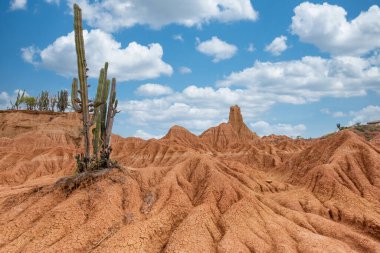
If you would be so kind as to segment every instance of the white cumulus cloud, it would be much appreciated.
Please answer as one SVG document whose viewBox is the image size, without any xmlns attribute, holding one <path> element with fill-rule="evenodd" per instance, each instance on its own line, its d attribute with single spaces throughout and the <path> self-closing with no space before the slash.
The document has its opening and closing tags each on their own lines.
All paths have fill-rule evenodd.
<svg viewBox="0 0 380 253">
<path fill-rule="evenodd" d="M 327 3 L 319 4 L 315 4 L 308 2 L 304 2 L 296 7 L 294 10 L 295 15 L 292 18 L 291 30 L 293 34 L 298 35 L 302 42 L 310 43 L 315 45 L 323 51 L 328 52 L 334 55 L 362 55 L 367 53 L 372 50 L 380 48 L 380 6 L 374 5 L 364 12 L 361 12 L 357 17 L 352 20 L 347 20 L 347 13 L 344 8 L 336 5 L 331 5 Z"/>
<path fill-rule="evenodd" d="M 270 44 L 265 47 L 265 51 L 267 51 L 271 53 L 272 55 L 277 56 L 281 55 L 282 53 L 283 52 L 288 48 L 286 43 L 287 39 L 287 37 L 282 35 L 280 37 L 276 37 Z"/>
<path fill-rule="evenodd" d="M 228 43 L 219 39 L 218 37 L 214 36 L 209 40 L 201 42 L 197 45 L 197 50 L 205 55 L 213 57 L 213 62 L 220 62 L 218 61 L 229 59 L 233 57 L 237 51 L 238 50 L 236 46 Z"/>
<path fill-rule="evenodd" d="M 300 136 L 306 131 L 306 126 L 303 124 L 299 124 L 295 125 L 279 123 L 277 124 L 271 124 L 265 121 L 257 121 L 259 122 L 251 123 L 250 125 L 255 132 L 259 135 L 261 136 L 274 134 L 279 135 L 285 135 L 293 137 Z"/>
<path fill-rule="evenodd" d="M 172 67 L 162 60 L 163 54 L 163 50 L 160 44 L 154 43 L 144 46 L 134 42 L 129 43 L 127 47 L 123 48 L 121 44 L 114 39 L 111 35 L 100 30 L 96 29 L 90 31 L 84 30 L 83 33 L 86 52 L 86 58 L 89 69 L 89 77 L 98 77 L 100 69 L 104 66 L 104 62 L 109 62 L 109 76 L 116 77 L 119 81 L 134 80 L 140 80 L 156 78 L 162 75 L 171 75 L 173 71 Z M 63 76 L 72 77 L 77 75 L 76 53 L 74 39 L 74 31 L 67 35 L 57 38 L 52 44 L 41 50 L 33 46 L 21 49 L 23 59 L 28 62 L 40 67 L 52 70 Z"/>
<path fill-rule="evenodd" d="M 234 86 L 246 87 L 254 92 L 273 94 L 273 100 L 285 103 L 299 104 L 317 101 L 322 97 L 348 97 L 365 95 L 368 89 L 380 93 L 379 77 L 380 79 L 380 66 L 372 64 L 370 59 L 355 57 L 340 57 L 329 59 L 318 57 L 305 56 L 300 60 L 272 62 L 255 62 L 253 66 L 245 69 L 241 71 L 232 73 L 222 80 L 218 81 L 218 85 L 223 87 Z"/>
<path fill-rule="evenodd" d="M 11 0 L 10 3 L 10 10 L 19 10 L 26 9 L 27 5 L 27 0 Z"/>
<path fill-rule="evenodd" d="M 201 26 L 212 21 L 225 22 L 244 20 L 256 20 L 258 15 L 252 5 L 250 0 L 184 0 L 180 1 L 176 0 L 157 1 L 147 0 L 101 0 L 97 1 L 81 0 L 69 0 L 68 4 L 71 8 L 75 1 L 83 9 L 83 17 L 89 25 L 107 31 L 113 31 L 138 25 L 147 25 L 155 29 L 157 29 L 169 24 L 177 24 L 189 27 L 196 26 Z"/>
<path fill-rule="evenodd" d="M 36 64 L 36 57 L 40 52 L 40 51 L 37 47 L 33 46 L 28 46 L 30 47 L 22 48 L 21 51 L 22 57 L 25 62 L 33 64 L 33 65 Z"/>
<path fill-rule="evenodd" d="M 3 91 L 0 94 L 0 109 L 4 110 L 5 109 L 9 108 L 10 106 L 11 97 L 7 92 Z"/>
<path fill-rule="evenodd" d="M 173 92 L 171 88 L 167 86 L 162 85 L 158 84 L 148 83 L 138 87 L 135 93 L 138 95 L 143 96 L 158 96 L 171 94 Z"/>
</svg>

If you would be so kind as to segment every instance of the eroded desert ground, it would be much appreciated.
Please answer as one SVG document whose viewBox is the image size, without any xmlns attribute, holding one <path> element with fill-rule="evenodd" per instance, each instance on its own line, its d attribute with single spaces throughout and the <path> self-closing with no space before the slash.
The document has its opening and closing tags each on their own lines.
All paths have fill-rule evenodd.
<svg viewBox="0 0 380 253">
<path fill-rule="evenodd" d="M 237 252 L 380 252 L 380 132 L 366 138 L 350 130 L 346 130 L 316 139 L 292 139 L 285 136 L 272 136 L 260 138 L 245 125 L 239 107 L 231 107 L 229 122 L 209 129 L 198 137 L 180 126 L 173 126 L 162 139 L 144 140 L 137 138 L 112 137 L 113 157 L 124 168 L 103 171 L 74 176 L 75 164 L 74 156 L 81 151 L 81 124 L 79 115 L 75 113 L 35 113 L 4 111 L 0 112 L 0 252 Z"/>
</svg>

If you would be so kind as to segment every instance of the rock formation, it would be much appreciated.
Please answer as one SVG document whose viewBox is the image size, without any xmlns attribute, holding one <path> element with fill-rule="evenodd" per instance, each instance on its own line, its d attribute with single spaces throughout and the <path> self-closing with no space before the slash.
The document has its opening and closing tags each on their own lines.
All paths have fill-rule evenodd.
<svg viewBox="0 0 380 253">
<path fill-rule="evenodd" d="M 210 128 L 200 135 L 201 140 L 211 146 L 217 150 L 222 151 L 231 148 L 235 148 L 244 144 L 249 144 L 253 141 L 258 139 L 257 135 L 248 128 L 244 122 L 239 106 L 235 105 L 230 108 L 229 119 L 228 123 L 223 123 L 216 127 Z"/>
<path fill-rule="evenodd" d="M 246 125 L 243 120 L 243 119 L 239 105 L 235 105 L 230 107 L 229 119 L 228 124 L 232 126 L 232 129 L 236 132 L 238 137 L 243 140 L 246 139 L 253 139 L 258 136 L 257 135 L 251 132 L 251 131 Z"/>
</svg>

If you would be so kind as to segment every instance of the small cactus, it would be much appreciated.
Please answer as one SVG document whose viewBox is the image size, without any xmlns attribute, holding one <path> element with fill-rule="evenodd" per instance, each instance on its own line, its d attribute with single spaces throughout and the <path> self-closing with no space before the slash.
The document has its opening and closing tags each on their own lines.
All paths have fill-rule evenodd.
<svg viewBox="0 0 380 253">
<path fill-rule="evenodd" d="M 13 109 L 19 110 L 19 107 L 24 101 L 25 90 L 21 92 L 21 90 L 18 90 L 18 92 L 16 100 L 14 104 L 11 102 L 10 101 L 12 108 Z"/>
<path fill-rule="evenodd" d="M 90 158 L 90 140 L 89 131 L 91 123 L 89 112 L 88 96 L 87 73 L 87 66 L 85 58 L 85 54 L 83 34 L 82 23 L 81 11 L 80 7 L 76 4 L 74 4 L 74 20 L 75 42 L 77 56 L 77 60 L 79 83 L 80 88 L 78 91 L 77 84 L 77 80 L 75 79 L 73 80 L 72 89 L 72 105 L 74 110 L 78 112 L 82 113 L 83 130 L 84 138 L 85 151 L 83 159 L 85 164 L 85 169 L 87 169 Z"/>
<path fill-rule="evenodd" d="M 49 99 L 49 95 L 48 91 L 42 91 L 39 97 L 37 102 L 38 110 L 43 111 L 48 111 L 49 109 L 49 105 L 50 101 Z"/>
<path fill-rule="evenodd" d="M 57 110 L 60 112 L 65 112 L 68 106 L 68 91 L 66 90 L 62 90 L 58 92 L 57 97 Z"/>
<path fill-rule="evenodd" d="M 54 111 L 54 109 L 56 106 L 58 101 L 56 96 L 53 96 L 49 98 L 49 102 L 50 110 L 53 111 Z"/>
</svg>

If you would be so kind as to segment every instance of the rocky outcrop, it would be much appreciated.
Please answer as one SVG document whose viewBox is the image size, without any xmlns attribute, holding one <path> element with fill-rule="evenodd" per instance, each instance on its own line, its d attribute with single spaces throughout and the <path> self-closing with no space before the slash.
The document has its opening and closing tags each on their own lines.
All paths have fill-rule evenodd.
<svg viewBox="0 0 380 253">
<path fill-rule="evenodd" d="M 230 107 L 229 119 L 228 124 L 232 126 L 232 128 L 239 138 L 239 139 L 243 141 L 257 138 L 257 135 L 250 130 L 246 125 L 243 120 L 243 119 L 239 105 L 235 105 Z"/>
<path fill-rule="evenodd" d="M 233 148 L 235 149 L 247 144 L 251 143 L 253 141 L 258 140 L 258 136 L 249 129 L 244 122 L 239 106 L 235 105 L 230 108 L 229 119 L 228 123 L 223 123 L 216 127 L 213 127 L 207 130 L 200 135 L 200 139 L 211 146 L 215 149 L 220 151 L 224 151 L 227 149 Z"/>
</svg>

